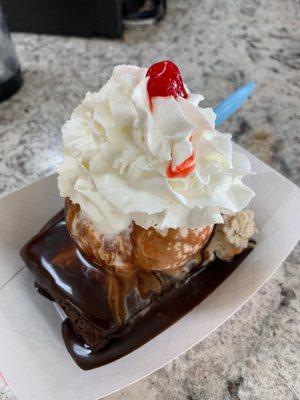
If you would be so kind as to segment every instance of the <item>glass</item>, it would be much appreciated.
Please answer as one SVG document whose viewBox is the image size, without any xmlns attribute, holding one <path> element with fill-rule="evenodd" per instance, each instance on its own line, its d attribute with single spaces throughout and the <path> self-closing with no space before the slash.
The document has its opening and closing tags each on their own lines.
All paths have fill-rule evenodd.
<svg viewBox="0 0 300 400">
<path fill-rule="evenodd" d="M 0 101 L 4 100 L 8 98 L 18 90 L 22 83 L 22 79 L 19 65 L 13 44 L 11 40 L 10 33 L 6 23 L 4 15 L 0 4 Z"/>
</svg>

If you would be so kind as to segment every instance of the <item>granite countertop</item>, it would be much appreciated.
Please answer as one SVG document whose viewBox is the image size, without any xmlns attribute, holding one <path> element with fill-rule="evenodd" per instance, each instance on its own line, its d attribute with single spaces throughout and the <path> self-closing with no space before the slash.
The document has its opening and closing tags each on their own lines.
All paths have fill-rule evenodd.
<svg viewBox="0 0 300 400">
<path fill-rule="evenodd" d="M 257 83 L 255 94 L 243 109 L 220 129 L 232 132 L 235 140 L 295 183 L 300 185 L 300 113 L 299 109 L 300 89 L 300 54 L 299 5 L 297 0 L 276 0 L 222 1 L 170 0 L 167 18 L 158 25 L 127 31 L 123 41 L 99 39 L 67 38 L 24 34 L 12 34 L 22 66 L 25 83 L 19 93 L 9 100 L 0 104 L 0 194 L 7 194 L 53 172 L 58 161 L 61 141 L 60 127 L 87 91 L 98 89 L 110 75 L 113 65 L 123 63 L 148 65 L 160 59 L 172 59 L 181 66 L 184 78 L 190 88 L 205 95 L 207 104 L 214 105 L 236 87 L 251 79 Z M 175 361 L 148 377 L 124 390 L 109 397 L 110 400 L 125 399 L 242 399 L 299 399 L 300 393 L 299 336 L 299 271 L 300 248 L 299 244 L 277 273 L 239 312 L 201 343 Z M 0 400 L 11 398 L 0 382 Z"/>
</svg>

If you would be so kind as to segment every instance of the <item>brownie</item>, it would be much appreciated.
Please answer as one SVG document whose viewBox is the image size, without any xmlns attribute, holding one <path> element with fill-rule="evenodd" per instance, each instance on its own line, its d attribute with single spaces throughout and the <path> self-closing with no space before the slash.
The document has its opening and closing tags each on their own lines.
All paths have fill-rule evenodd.
<svg viewBox="0 0 300 400">
<path fill-rule="evenodd" d="M 71 323 L 75 333 L 82 338 L 84 342 L 90 346 L 93 351 L 97 351 L 106 344 L 106 341 L 102 331 L 98 328 L 90 323 L 71 303 L 56 294 L 54 297 L 55 302 L 62 308 Z"/>
<path fill-rule="evenodd" d="M 80 252 L 68 232 L 62 211 L 50 220 L 40 232 L 23 247 L 21 254 L 27 266 L 34 274 L 36 285 L 41 293 L 58 304 L 63 310 L 67 317 L 62 326 L 63 335 L 68 351 L 79 366 L 84 369 L 89 369 L 108 363 L 125 355 L 142 345 L 178 320 L 212 292 L 217 286 L 225 280 L 253 248 L 253 244 L 242 253 L 234 257 L 230 262 L 222 261 L 217 259 L 204 266 L 191 263 L 190 268 L 185 268 L 185 274 L 180 276 L 163 274 L 156 272 L 146 272 L 138 269 L 132 277 L 131 284 L 120 276 L 88 261 Z"/>
<path fill-rule="evenodd" d="M 52 298 L 63 310 L 70 321 L 75 333 L 94 351 L 101 349 L 111 338 L 119 335 L 125 326 L 133 325 L 134 321 L 143 311 L 152 302 L 178 283 L 179 279 L 172 276 L 164 275 L 157 272 L 150 272 L 139 270 L 132 275 L 128 283 L 128 276 L 119 275 L 88 261 L 79 250 L 67 231 L 63 211 L 56 216 L 30 241 L 22 249 L 21 254 L 29 269 L 34 272 L 36 285 L 39 289 L 40 293 Z"/>
</svg>

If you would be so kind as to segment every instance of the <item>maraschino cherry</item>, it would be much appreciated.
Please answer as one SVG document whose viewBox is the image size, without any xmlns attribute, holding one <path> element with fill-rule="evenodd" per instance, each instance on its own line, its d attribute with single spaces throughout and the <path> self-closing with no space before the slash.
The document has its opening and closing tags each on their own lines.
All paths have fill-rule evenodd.
<svg viewBox="0 0 300 400">
<path fill-rule="evenodd" d="M 184 86 L 179 68 L 172 62 L 166 60 L 153 64 L 148 70 L 146 74 L 149 79 L 147 84 L 147 88 L 151 111 L 153 107 L 152 101 L 153 97 L 164 97 L 173 96 L 175 99 L 179 96 L 187 99 L 188 95 Z M 172 163 L 169 163 L 166 173 L 168 178 L 183 178 L 189 175 L 195 168 L 195 157 L 194 153 L 174 169 L 172 169 Z"/>
<path fill-rule="evenodd" d="M 152 108 L 152 98 L 158 96 L 163 97 L 172 96 L 176 98 L 180 96 L 187 99 L 188 95 L 185 89 L 179 68 L 171 61 L 162 61 L 152 65 L 147 71 L 146 75 L 149 79 L 147 85 L 147 89 L 150 101 L 151 106 Z"/>
</svg>

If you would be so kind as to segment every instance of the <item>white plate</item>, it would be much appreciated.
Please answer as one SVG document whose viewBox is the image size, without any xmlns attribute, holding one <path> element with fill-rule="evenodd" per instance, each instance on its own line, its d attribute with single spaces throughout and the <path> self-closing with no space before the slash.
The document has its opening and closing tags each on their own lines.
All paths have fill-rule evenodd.
<svg viewBox="0 0 300 400">
<path fill-rule="evenodd" d="M 256 220 L 259 230 L 258 243 L 255 249 L 244 261 L 235 272 L 204 301 L 175 324 L 140 348 L 126 356 L 105 366 L 89 371 L 83 371 L 74 363 L 66 350 L 61 334 L 61 319 L 54 310 L 52 304 L 37 293 L 33 287 L 33 276 L 24 266 L 18 254 L 21 247 L 57 211 L 62 207 L 62 201 L 57 194 L 55 174 L 49 177 L 0 200 L 0 369 L 12 390 L 19 400 L 94 400 L 109 394 L 142 378 L 166 364 L 202 340 L 231 316 L 264 284 L 281 264 L 296 244 L 300 235 L 300 189 L 254 157 L 248 154 L 254 170 L 260 174 L 248 178 L 248 182 L 257 194 L 251 205 L 256 215 Z"/>
</svg>

